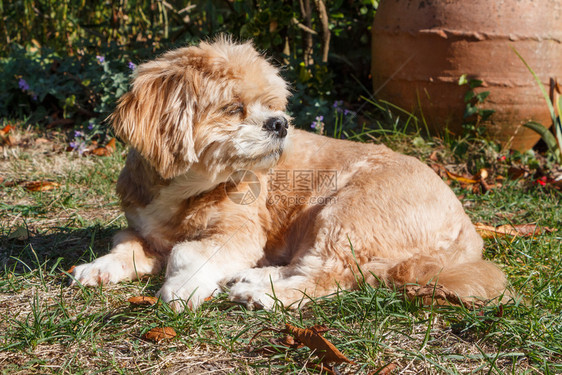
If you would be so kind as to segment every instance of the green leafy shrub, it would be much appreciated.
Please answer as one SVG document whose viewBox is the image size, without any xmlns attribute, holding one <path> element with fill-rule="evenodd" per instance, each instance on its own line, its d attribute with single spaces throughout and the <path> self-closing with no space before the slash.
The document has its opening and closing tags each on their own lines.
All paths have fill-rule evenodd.
<svg viewBox="0 0 562 375">
<path fill-rule="evenodd" d="M 61 56 L 51 50 L 45 49 L 27 49 L 15 46 L 10 56 L 0 59 L 0 115 L 4 117 L 26 117 L 29 122 L 44 124 L 50 127 L 58 125 L 84 125 L 99 128 L 103 120 L 111 111 L 117 98 L 127 91 L 131 72 L 130 60 L 125 56 L 117 54 L 113 51 L 106 55 Z"/>
<path fill-rule="evenodd" d="M 343 101 L 342 107 L 354 108 L 365 86 L 370 87 L 369 74 L 370 54 L 369 35 L 376 4 L 373 0 L 350 2 L 342 0 L 320 0 L 282 1 L 268 0 L 200 1 L 186 6 L 184 1 L 131 0 L 124 2 L 69 0 L 20 0 L 0 5 L 4 17 L 0 23 L 0 38 L 6 43 L 0 43 L 0 115 L 27 119 L 47 125 L 66 123 L 87 126 L 92 119 L 97 125 L 111 110 L 116 100 L 126 88 L 130 71 L 127 66 L 129 60 L 138 63 L 154 57 L 165 50 L 211 38 L 220 33 L 227 33 L 239 40 L 252 39 L 259 50 L 267 51 L 292 86 L 293 95 L 289 104 L 289 111 L 297 123 L 309 128 L 318 116 L 322 116 L 327 129 L 334 130 L 339 120 L 333 106 L 335 101 Z M 347 116 L 341 127 L 357 126 L 354 116 Z M 105 62 L 97 61 L 96 56 L 105 56 Z M 358 80 L 361 85 L 349 85 Z"/>
</svg>

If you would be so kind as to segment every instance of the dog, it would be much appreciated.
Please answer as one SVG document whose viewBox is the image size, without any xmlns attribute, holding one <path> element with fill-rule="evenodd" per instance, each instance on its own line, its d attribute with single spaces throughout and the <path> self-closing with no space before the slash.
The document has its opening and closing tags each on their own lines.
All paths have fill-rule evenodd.
<svg viewBox="0 0 562 375">
<path fill-rule="evenodd" d="M 122 97 L 110 118 L 116 134 L 132 146 L 117 183 L 117 190 L 129 227 L 117 233 L 111 252 L 90 263 L 77 266 L 72 272 L 73 280 L 87 286 L 137 279 L 142 276 L 156 274 L 166 267 L 165 281 L 157 295 L 178 311 L 186 307 L 195 309 L 208 297 L 219 291 L 228 291 L 230 300 L 252 307 L 271 309 L 278 302 L 286 306 L 300 306 L 309 299 L 356 287 L 361 283 L 402 286 L 411 283 L 439 285 L 462 297 L 491 299 L 505 291 L 506 277 L 496 265 L 482 259 L 483 242 L 452 190 L 427 166 L 414 158 L 396 153 L 385 146 L 333 139 L 294 128 L 285 110 L 290 93 L 278 70 L 248 42 L 240 44 L 223 37 L 211 41 L 173 50 L 154 60 L 138 66 L 130 91 Z"/>
</svg>

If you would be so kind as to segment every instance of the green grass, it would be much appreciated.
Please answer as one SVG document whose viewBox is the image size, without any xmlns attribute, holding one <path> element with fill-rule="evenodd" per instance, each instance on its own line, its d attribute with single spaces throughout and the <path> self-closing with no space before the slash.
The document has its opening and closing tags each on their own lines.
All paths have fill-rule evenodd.
<svg viewBox="0 0 562 375">
<path fill-rule="evenodd" d="M 275 354 L 264 354 L 259 348 L 272 345 L 268 340 L 280 334 L 265 332 L 252 343 L 253 350 L 248 350 L 248 342 L 257 331 L 265 327 L 282 328 L 285 322 L 301 327 L 322 324 L 337 329 L 325 334 L 345 355 L 357 363 L 337 366 L 341 373 L 369 373 L 391 362 L 397 365 L 397 373 L 432 373 L 552 374 L 562 372 L 562 281 L 561 232 L 548 233 L 534 238 L 500 238 L 486 241 L 486 257 L 501 265 L 521 300 L 501 307 L 491 304 L 475 311 L 459 307 L 422 306 L 416 301 L 405 301 L 397 290 L 369 287 L 317 300 L 296 311 L 248 311 L 227 301 L 224 295 L 203 305 L 198 311 L 176 314 L 163 304 L 145 308 L 131 307 L 126 298 L 136 295 L 154 295 L 163 281 L 161 276 L 99 288 L 67 287 L 68 278 L 64 271 L 74 264 L 90 260 L 108 251 L 112 235 L 125 224 L 114 193 L 114 185 L 124 159 L 124 150 L 120 148 L 110 157 L 82 157 L 62 151 L 52 151 L 56 141 L 44 148 L 24 147 L 7 150 L 0 159 L 0 175 L 4 181 L 27 181 L 47 179 L 60 183 L 60 188 L 45 192 L 30 193 L 20 185 L 0 187 L 0 367 L 3 374 L 58 373 L 192 373 L 318 373 L 306 366 L 316 360 L 308 348 L 288 351 L 280 347 Z M 503 188 L 484 194 L 475 194 L 453 185 L 473 220 L 495 225 L 511 223 L 536 223 L 540 226 L 561 227 L 561 192 L 524 182 L 506 181 Z M 386 135 L 384 141 L 394 147 L 425 158 L 439 145 L 430 141 L 416 141 L 403 135 Z M 142 340 L 141 336 L 150 329 L 158 326 L 171 326 L 179 334 L 175 339 L 157 344 Z M 22 228 L 29 232 L 29 238 L 14 235 Z"/>
</svg>

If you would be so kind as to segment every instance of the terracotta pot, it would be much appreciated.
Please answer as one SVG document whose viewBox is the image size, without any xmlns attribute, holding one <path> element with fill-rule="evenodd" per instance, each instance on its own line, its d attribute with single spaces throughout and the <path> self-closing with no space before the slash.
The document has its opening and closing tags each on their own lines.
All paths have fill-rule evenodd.
<svg viewBox="0 0 562 375">
<path fill-rule="evenodd" d="M 382 0 L 376 14 L 373 27 L 372 56 L 372 72 L 375 95 L 409 111 L 421 112 L 435 131 L 442 131 L 445 126 L 456 135 L 461 133 L 465 106 L 464 96 L 469 88 L 457 85 L 461 74 L 484 81 L 484 87 L 479 91 L 491 91 L 482 108 L 496 110 L 486 125 L 490 136 L 515 149 L 523 150 L 531 148 L 540 138 L 536 133 L 521 126 L 532 119 L 548 127 L 551 122 L 546 102 L 531 74 L 511 48 L 516 49 L 539 76 L 545 87 L 549 88 L 549 78 L 562 77 L 562 1 L 552 0 Z"/>
</svg>

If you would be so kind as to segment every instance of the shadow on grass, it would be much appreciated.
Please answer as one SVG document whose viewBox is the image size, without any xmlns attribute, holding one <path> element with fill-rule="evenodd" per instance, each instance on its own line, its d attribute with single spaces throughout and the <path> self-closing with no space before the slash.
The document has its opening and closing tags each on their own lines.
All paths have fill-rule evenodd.
<svg viewBox="0 0 562 375">
<path fill-rule="evenodd" d="M 60 267 L 65 270 L 76 264 L 90 261 L 109 252 L 113 235 L 121 228 L 117 226 L 108 226 L 94 225 L 89 227 L 79 228 L 54 228 L 47 233 L 27 233 L 23 228 L 21 238 L 14 238 L 14 234 L 6 235 L 0 235 L 0 272 L 9 271 L 13 273 L 28 272 L 41 266 L 51 267 L 58 262 Z"/>
</svg>

